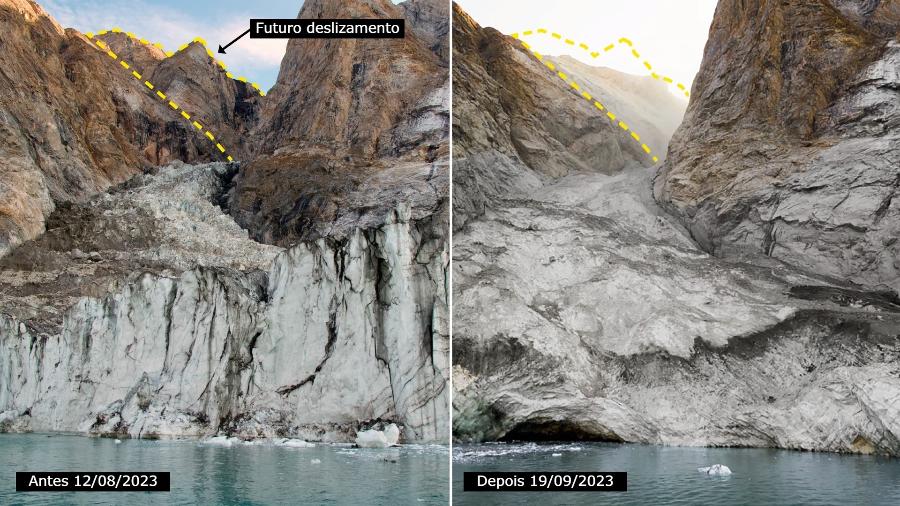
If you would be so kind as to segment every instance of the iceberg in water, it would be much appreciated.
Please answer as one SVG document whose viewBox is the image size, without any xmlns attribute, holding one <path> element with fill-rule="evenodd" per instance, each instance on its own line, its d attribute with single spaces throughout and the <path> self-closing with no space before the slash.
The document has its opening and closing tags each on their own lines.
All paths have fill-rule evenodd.
<svg viewBox="0 0 900 506">
<path fill-rule="evenodd" d="M 708 467 L 703 467 L 697 468 L 698 472 L 705 473 L 709 475 L 718 475 L 723 476 L 732 474 L 732 471 L 727 466 L 720 464 L 715 464 Z"/>
<path fill-rule="evenodd" d="M 285 438 L 283 439 L 275 440 L 274 443 L 277 447 L 278 446 L 293 448 L 308 448 L 315 447 L 315 444 L 306 441 L 301 439 L 295 439 Z"/>
<path fill-rule="evenodd" d="M 241 440 L 238 438 L 221 435 L 202 440 L 201 444 L 213 446 L 231 447 L 232 445 L 241 443 Z"/>
<path fill-rule="evenodd" d="M 373 429 L 358 432 L 356 440 L 357 446 L 361 448 L 384 448 L 397 445 L 399 440 L 400 431 L 396 424 L 391 423 L 385 427 L 383 431 Z"/>
</svg>

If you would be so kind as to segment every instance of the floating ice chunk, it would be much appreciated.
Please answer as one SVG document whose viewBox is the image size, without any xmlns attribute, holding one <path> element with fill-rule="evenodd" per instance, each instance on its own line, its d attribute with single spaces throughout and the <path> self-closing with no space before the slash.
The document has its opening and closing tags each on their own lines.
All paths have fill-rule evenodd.
<svg viewBox="0 0 900 506">
<path fill-rule="evenodd" d="M 552 457 L 561 457 L 562 455 L 562 453 L 552 453 Z"/>
<path fill-rule="evenodd" d="M 201 444 L 212 446 L 230 447 L 236 443 L 242 442 L 237 438 L 229 437 L 223 435 L 209 438 L 205 440 L 201 441 Z"/>
<path fill-rule="evenodd" d="M 727 466 L 720 464 L 715 464 L 708 467 L 702 467 L 698 468 L 698 472 L 705 473 L 709 475 L 718 475 L 723 476 L 732 474 L 732 471 Z"/>
<path fill-rule="evenodd" d="M 295 439 L 286 438 L 280 439 L 274 441 L 275 446 L 279 446 L 293 448 L 308 448 L 315 447 L 315 444 L 306 441 L 301 439 Z"/>
<path fill-rule="evenodd" d="M 117 439 L 113 440 L 115 441 L 115 444 L 121 444 L 122 442 L 121 440 Z"/>
<path fill-rule="evenodd" d="M 321 464 L 321 460 L 319 459 L 312 459 L 311 462 L 313 464 Z"/>
<path fill-rule="evenodd" d="M 400 429 L 393 423 L 385 427 L 384 431 L 380 431 L 373 429 L 358 432 L 356 440 L 357 446 L 363 448 L 384 448 L 397 445 L 399 439 Z"/>
<path fill-rule="evenodd" d="M 392 445 L 396 445 L 399 441 L 400 431 L 396 424 L 390 423 L 383 431 L 388 442 Z"/>
</svg>

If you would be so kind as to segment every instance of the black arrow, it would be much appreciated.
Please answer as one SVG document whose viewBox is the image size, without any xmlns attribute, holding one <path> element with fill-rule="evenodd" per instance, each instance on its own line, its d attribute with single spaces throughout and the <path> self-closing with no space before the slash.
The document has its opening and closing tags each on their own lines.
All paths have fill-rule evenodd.
<svg viewBox="0 0 900 506">
<path fill-rule="evenodd" d="M 222 45 L 218 45 L 218 53 L 222 54 L 226 54 L 225 48 L 226 49 L 230 46 L 236 42 L 248 33 L 250 32 L 250 31 L 249 27 L 248 29 L 229 43 L 223 47 Z"/>
</svg>

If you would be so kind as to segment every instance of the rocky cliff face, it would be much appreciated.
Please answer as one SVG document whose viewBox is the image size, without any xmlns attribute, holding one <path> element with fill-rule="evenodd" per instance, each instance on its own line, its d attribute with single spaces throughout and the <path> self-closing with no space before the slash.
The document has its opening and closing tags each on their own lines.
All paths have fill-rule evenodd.
<svg viewBox="0 0 900 506">
<path fill-rule="evenodd" d="M 529 104 L 534 89 L 503 86 L 512 97 L 504 99 L 489 79 L 467 79 L 456 87 L 454 110 L 454 156 L 454 195 L 476 196 L 464 224 L 454 235 L 453 285 L 454 317 L 454 436 L 459 440 L 582 439 L 685 445 L 756 446 L 900 455 L 898 356 L 900 352 L 900 300 L 895 292 L 858 289 L 823 272 L 812 274 L 763 254 L 720 258 L 704 250 L 702 242 L 653 199 L 653 184 L 666 179 L 656 171 L 558 143 L 558 136 L 534 136 L 530 151 L 577 157 L 594 171 L 571 171 L 547 178 L 544 158 L 523 156 L 516 148 L 509 126 L 524 122 L 496 103 Z M 457 9 L 454 30 L 454 59 L 471 78 L 479 74 L 478 58 L 509 50 L 509 41 L 480 28 Z M 503 58 L 515 82 L 538 83 L 534 72 L 547 70 Z M 688 156 L 706 165 L 716 158 L 706 151 L 696 155 L 677 145 L 688 127 L 681 127 L 669 151 L 672 158 Z M 703 89 L 698 83 L 687 117 L 698 114 L 697 105 L 725 79 L 738 78 L 735 70 Z M 555 102 L 543 109 L 532 108 L 531 132 L 553 122 Z M 599 144 L 617 141 L 614 133 L 586 125 L 581 134 Z M 629 122 L 643 121 L 665 133 L 665 125 L 633 108 Z M 603 86 L 603 72 L 575 67 L 575 71 Z M 860 143 L 860 149 L 882 149 L 882 140 Z M 730 60 L 730 54 L 707 60 L 706 67 Z M 577 94 L 559 94 L 560 99 L 579 102 Z M 883 227 L 897 226 L 897 219 L 886 217 Z M 848 118 L 843 128 L 862 128 Z M 731 138 L 728 150 L 743 148 Z M 708 122 L 722 119 L 707 110 Z M 797 44 L 787 37 L 785 48 Z"/>
<path fill-rule="evenodd" d="M 667 163 L 656 182 L 655 197 L 680 217 L 703 249 L 718 255 L 765 254 L 809 270 L 870 287 L 900 288 L 898 237 L 900 218 L 897 196 L 900 159 L 900 76 L 900 10 L 896 1 L 842 2 L 826 0 L 729 2 L 720 1 L 684 124 L 674 138 Z"/>
<path fill-rule="evenodd" d="M 258 156 L 241 172 L 231 206 L 234 216 L 260 240 L 282 244 L 302 239 L 347 233 L 354 226 L 375 226 L 400 202 L 411 202 L 414 216 L 430 215 L 437 209 L 447 186 L 448 163 L 449 85 L 447 62 L 432 50 L 437 15 L 413 17 L 404 39 L 296 39 L 289 41 L 278 79 L 260 113 L 260 122 L 254 130 Z M 403 18 L 403 10 L 387 0 L 340 2 L 329 0 L 310 0 L 303 5 L 299 18 Z"/>
<path fill-rule="evenodd" d="M 4 34 L 0 54 L 0 155 L 0 254 L 42 232 L 46 218 L 59 203 L 80 201 L 145 169 L 177 159 L 188 162 L 221 159 L 218 150 L 149 90 L 78 32 L 63 29 L 31 0 L 1 0 L 0 5 L 0 27 Z M 152 69 L 143 66 L 161 66 L 159 72 L 188 58 L 188 53 L 163 61 L 163 54 L 151 47 L 128 48 L 125 35 L 105 38 L 115 50 L 133 57 L 134 68 L 150 76 Z M 163 88 L 188 104 L 206 104 L 209 97 L 219 98 L 208 89 L 192 90 L 172 81 Z M 242 119 L 208 117 L 226 139 L 231 139 Z M 231 93 L 236 97 L 223 96 L 225 110 L 240 99 L 240 93 Z M 190 69 L 182 68 L 195 77 L 205 75 L 206 70 L 197 65 Z"/>
<path fill-rule="evenodd" d="M 247 85 L 228 78 L 197 43 L 171 56 L 120 33 L 95 34 L 92 39 L 59 28 L 38 6 L 23 0 L 0 0 L 4 36 L 0 48 L 4 133 L 0 189 L 12 196 L 0 209 L 9 238 L 0 255 L 0 431 L 70 431 L 147 437 L 228 433 L 251 437 L 286 435 L 326 441 L 351 441 L 358 429 L 382 422 L 398 422 L 405 441 L 446 442 L 449 363 L 447 204 L 449 86 L 433 1 L 409 5 L 413 34 L 385 49 L 371 41 L 330 43 L 308 63 L 293 48 L 286 57 L 279 88 L 291 89 L 308 78 L 334 93 L 328 100 L 295 102 L 293 91 L 262 98 Z M 304 15 L 340 17 L 367 14 L 402 16 L 404 12 L 388 2 L 305 2 Z M 181 164 L 221 156 L 214 142 L 225 144 L 235 157 L 254 157 L 253 164 Z M 302 214 L 319 198 L 342 212 Z M 212 144 L 179 114 L 182 110 L 216 136 Z M 90 43 L 98 41 L 129 65 L 129 73 Z M 260 190 L 250 211 L 233 206 L 252 191 Z M 248 220 L 261 209 L 278 211 L 258 221 Z M 132 70 L 155 85 L 153 90 L 130 75 Z M 298 157 L 316 160 L 312 165 L 291 165 Z M 36 106 L 29 105 L 29 94 L 44 93 Z M 305 178 L 319 185 L 292 186 Z"/>
</svg>

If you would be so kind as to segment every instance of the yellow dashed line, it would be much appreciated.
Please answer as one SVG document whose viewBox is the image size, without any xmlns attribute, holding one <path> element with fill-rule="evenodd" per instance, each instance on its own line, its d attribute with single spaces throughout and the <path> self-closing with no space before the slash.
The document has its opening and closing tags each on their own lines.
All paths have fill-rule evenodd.
<svg viewBox="0 0 900 506">
<path fill-rule="evenodd" d="M 168 57 L 174 56 L 175 52 L 167 51 L 161 43 L 152 43 L 144 38 L 139 38 L 132 32 L 125 32 L 128 37 L 132 39 L 137 40 L 142 44 L 152 46 L 161 50 Z M 224 71 L 228 70 L 225 63 L 216 59 L 214 54 L 207 45 L 206 41 L 202 37 L 197 37 L 192 40 L 203 45 L 208 55 L 215 65 L 219 66 Z M 266 96 L 257 83 L 250 83 L 260 96 Z M 179 46 L 178 52 L 190 47 L 188 43 Z M 109 30 L 113 33 L 124 33 L 119 27 Z M 107 49 L 107 46 L 101 41 L 96 42 L 102 49 Z M 89 32 L 84 35 L 89 39 L 94 37 L 93 33 Z M 110 32 L 106 30 L 97 32 L 97 35 L 103 35 Z M 235 78 L 230 72 L 225 74 L 230 80 Z M 248 83 L 247 78 L 237 78 L 242 82 Z M 534 33 L 530 29 L 524 35 L 531 35 Z M 110 52 L 110 56 L 116 59 L 116 56 Z M 546 33 L 546 29 L 542 32 L 538 30 L 538 33 Z"/>
<path fill-rule="evenodd" d="M 573 40 L 569 39 L 565 39 L 565 41 L 564 42 L 569 45 L 573 45 L 575 44 Z"/>
<path fill-rule="evenodd" d="M 205 131 L 204 134 L 210 141 L 214 142 L 217 149 L 222 153 L 226 155 L 229 162 L 233 162 L 233 157 L 227 154 L 224 146 L 220 143 L 216 142 L 215 136 L 209 131 Z M 94 42 L 98 48 L 102 47 L 106 54 L 115 60 L 119 57 L 101 41 L 98 40 Z M 156 94 L 161 100 L 165 100 L 169 97 L 160 90 L 156 90 Z M 141 80 L 143 76 L 134 69 L 130 74 L 137 79 Z M 119 64 L 126 70 L 131 67 L 125 60 L 119 60 Z M 173 101 L 168 101 L 168 105 L 174 110 L 178 110 L 179 106 Z M 151 90 L 154 90 L 154 85 L 149 81 L 144 81 L 144 85 Z M 190 121 L 191 116 L 182 109 L 181 114 L 186 120 Z M 191 124 L 199 130 L 203 131 L 202 125 L 196 121 Z M 121 33 L 120 29 L 115 28 L 111 31 L 114 33 Z M 98 34 L 107 33 L 108 32 L 98 32 Z"/>
<path fill-rule="evenodd" d="M 547 33 L 547 30 L 542 28 L 539 28 L 537 31 L 538 33 L 545 34 Z"/>
<path fill-rule="evenodd" d="M 667 84 L 675 84 L 678 88 L 686 97 L 690 97 L 690 93 L 686 86 L 682 83 L 675 83 L 670 77 L 663 77 L 656 73 L 652 72 L 653 68 L 651 63 L 646 60 L 641 60 L 643 65 L 651 74 L 654 79 L 658 79 L 662 78 Z M 629 46 L 632 55 L 636 58 L 640 60 L 642 55 L 634 48 L 631 40 L 623 37 L 618 40 L 618 44 Z M 578 47 L 589 53 L 592 58 L 597 58 L 600 52 L 591 52 L 587 44 L 579 43 Z M 563 36 L 555 32 L 550 33 L 554 38 L 562 40 L 567 44 L 574 45 L 572 39 L 564 39 Z M 616 47 L 616 43 L 611 43 L 603 48 L 604 53 L 612 50 Z M 521 33 L 524 35 L 529 35 L 533 33 L 530 29 Z M 536 33 L 546 34 L 547 30 L 538 29 Z M 519 34 L 515 34 L 517 38 Z"/>
<path fill-rule="evenodd" d="M 557 71 L 556 75 L 565 82 L 573 89 L 577 91 L 581 91 L 580 96 L 595 106 L 598 110 L 603 111 L 605 107 L 598 101 L 594 101 L 592 95 L 586 91 L 582 91 L 580 86 L 574 81 L 570 80 L 568 75 L 561 71 Z M 523 41 L 520 41 L 523 47 L 539 60 L 543 57 L 536 51 L 530 50 L 528 44 Z M 629 126 L 620 120 L 617 125 L 625 131 L 629 131 Z M 640 136 L 635 132 L 631 130 L 630 135 L 636 142 L 640 142 Z M 606 114 L 612 121 L 616 121 L 616 116 L 610 110 Z M 551 70 L 555 69 L 554 65 L 548 60 L 543 63 Z M 649 154 L 651 153 L 650 148 L 645 144 L 641 144 L 642 148 Z"/>
</svg>

